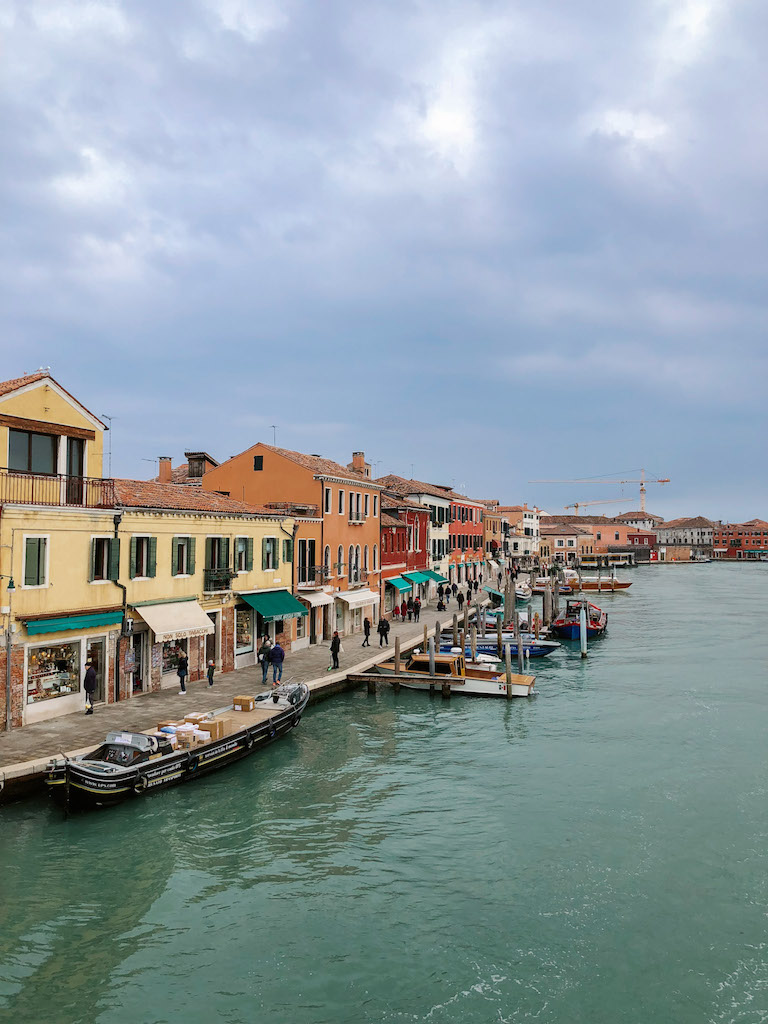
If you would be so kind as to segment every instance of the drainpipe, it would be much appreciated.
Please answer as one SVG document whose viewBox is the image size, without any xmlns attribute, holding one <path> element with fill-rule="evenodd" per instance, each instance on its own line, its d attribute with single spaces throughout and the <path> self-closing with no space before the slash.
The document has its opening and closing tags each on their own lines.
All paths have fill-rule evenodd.
<svg viewBox="0 0 768 1024">
<path fill-rule="evenodd" d="M 119 702 L 120 698 L 119 684 L 120 650 L 119 641 L 117 643 L 115 659 L 114 698 L 115 702 Z M 122 590 L 122 614 L 121 637 L 124 635 L 127 613 L 127 587 L 116 580 L 113 583 Z M 113 518 L 114 528 L 114 540 L 118 540 L 119 527 L 122 519 L 122 512 L 118 512 Z M 119 575 L 119 560 L 118 562 L 118 577 Z"/>
</svg>

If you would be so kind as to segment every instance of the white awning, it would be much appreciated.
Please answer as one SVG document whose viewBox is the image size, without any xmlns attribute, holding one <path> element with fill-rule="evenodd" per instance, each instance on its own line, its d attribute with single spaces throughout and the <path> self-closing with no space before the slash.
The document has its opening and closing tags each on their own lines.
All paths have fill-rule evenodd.
<svg viewBox="0 0 768 1024">
<path fill-rule="evenodd" d="M 295 595 L 298 599 L 303 601 L 312 607 L 319 607 L 333 604 L 333 595 L 320 591 L 312 592 L 300 592 Z"/>
<path fill-rule="evenodd" d="M 143 606 L 135 608 L 155 635 L 156 642 L 161 642 L 211 634 L 215 631 L 214 624 L 196 600 L 184 602 L 174 602 Z"/>
<path fill-rule="evenodd" d="M 368 590 L 358 590 L 356 591 L 337 592 L 334 596 L 339 599 L 345 602 L 352 608 L 379 602 L 379 597 L 378 593 Z"/>
</svg>

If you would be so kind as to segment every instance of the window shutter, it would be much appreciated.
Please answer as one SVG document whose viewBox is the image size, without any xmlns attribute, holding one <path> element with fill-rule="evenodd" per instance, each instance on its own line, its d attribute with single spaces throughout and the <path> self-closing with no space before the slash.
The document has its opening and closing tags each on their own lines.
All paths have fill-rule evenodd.
<svg viewBox="0 0 768 1024">
<path fill-rule="evenodd" d="M 212 563 L 213 538 L 207 537 L 205 543 L 205 568 L 210 569 L 217 568 Z"/>
<path fill-rule="evenodd" d="M 130 558 L 129 575 L 131 579 L 136 577 L 137 547 L 137 538 L 132 537 L 130 541 Z"/>
<path fill-rule="evenodd" d="M 179 569 L 179 549 L 180 543 L 179 538 L 175 537 L 172 540 L 172 576 L 177 576 Z"/>
<path fill-rule="evenodd" d="M 230 538 L 223 538 L 221 542 L 220 549 L 221 564 L 220 564 L 219 568 L 228 568 L 230 564 Z"/>
<path fill-rule="evenodd" d="M 253 558 L 254 542 L 252 537 L 246 537 L 246 561 L 245 565 L 246 571 L 252 571 L 253 567 Z"/>
<path fill-rule="evenodd" d="M 310 538 L 307 543 L 307 562 L 309 566 L 316 566 L 316 561 L 315 540 Z"/>
<path fill-rule="evenodd" d="M 156 575 L 157 537 L 150 537 L 148 540 L 148 561 L 147 574 L 149 578 L 154 578 Z"/>
<path fill-rule="evenodd" d="M 268 538 L 262 538 L 262 568 L 264 571 L 267 567 L 268 551 Z"/>
<path fill-rule="evenodd" d="M 283 540 L 283 562 L 291 563 L 293 559 L 293 540 Z"/>
<path fill-rule="evenodd" d="M 112 538 L 109 543 L 109 579 L 114 582 L 118 580 L 119 576 L 120 542 L 119 538 Z"/>
<path fill-rule="evenodd" d="M 37 538 L 27 538 L 25 546 L 25 561 L 24 582 L 26 586 L 33 586 L 38 584 L 39 576 L 40 546 Z"/>
<path fill-rule="evenodd" d="M 95 580 L 95 569 L 96 547 L 96 539 L 91 539 L 89 571 L 89 583 Z"/>
<path fill-rule="evenodd" d="M 195 558 L 196 538 L 190 537 L 188 540 L 188 553 L 187 557 L 188 567 L 188 574 L 191 576 L 195 574 Z"/>
</svg>

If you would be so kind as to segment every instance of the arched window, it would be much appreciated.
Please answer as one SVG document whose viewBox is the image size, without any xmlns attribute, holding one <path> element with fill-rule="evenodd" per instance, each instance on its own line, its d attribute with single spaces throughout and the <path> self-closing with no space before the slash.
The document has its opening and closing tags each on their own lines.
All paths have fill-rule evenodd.
<svg viewBox="0 0 768 1024">
<path fill-rule="evenodd" d="M 352 582 L 354 570 L 354 546 L 350 545 L 348 555 L 349 555 L 348 562 L 348 581 Z"/>
<path fill-rule="evenodd" d="M 343 547 L 339 544 L 337 555 L 337 575 L 341 575 L 343 567 L 344 562 L 343 551 Z"/>
<path fill-rule="evenodd" d="M 324 561 L 323 563 L 325 571 L 325 576 L 328 577 L 331 575 L 331 550 L 329 545 L 326 545 L 324 552 Z"/>
<path fill-rule="evenodd" d="M 377 545 L 373 544 L 373 570 L 376 571 L 378 566 L 378 552 Z"/>
<path fill-rule="evenodd" d="M 355 572 L 358 579 L 359 579 L 359 574 L 361 563 L 361 546 L 357 544 L 355 552 Z"/>
<path fill-rule="evenodd" d="M 363 564 L 363 568 L 366 572 L 369 568 L 369 548 L 366 544 L 364 548 Z"/>
</svg>

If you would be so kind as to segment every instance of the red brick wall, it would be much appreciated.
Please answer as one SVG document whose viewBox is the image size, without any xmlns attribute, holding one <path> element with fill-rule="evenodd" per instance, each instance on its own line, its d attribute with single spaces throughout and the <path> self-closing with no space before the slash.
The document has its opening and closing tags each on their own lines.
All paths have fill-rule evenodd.
<svg viewBox="0 0 768 1024">
<path fill-rule="evenodd" d="M 222 608 L 221 615 L 221 650 L 222 672 L 229 672 L 234 671 L 234 606 L 229 605 Z"/>
<path fill-rule="evenodd" d="M 16 728 L 22 726 L 23 704 L 24 695 L 23 690 L 24 656 L 23 647 L 12 647 L 11 654 L 11 688 L 12 726 Z M 5 731 L 6 723 L 6 686 L 7 652 L 4 646 L 0 650 L 0 731 Z"/>
</svg>

